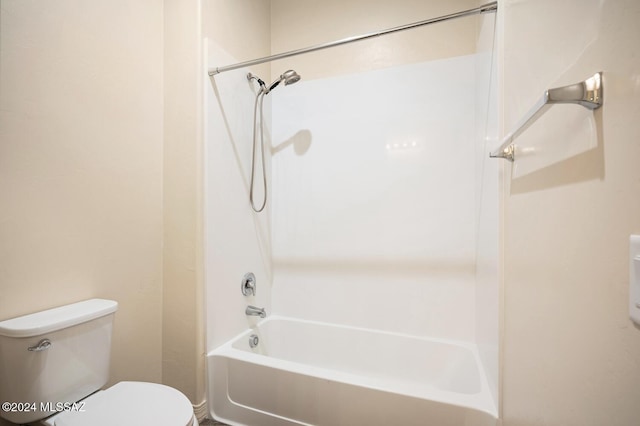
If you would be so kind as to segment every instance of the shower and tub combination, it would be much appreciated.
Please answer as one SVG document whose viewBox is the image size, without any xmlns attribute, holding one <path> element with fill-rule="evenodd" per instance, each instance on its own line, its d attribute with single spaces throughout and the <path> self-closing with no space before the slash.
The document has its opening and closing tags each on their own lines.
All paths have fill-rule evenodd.
<svg viewBox="0 0 640 426">
<path fill-rule="evenodd" d="M 302 80 L 295 70 L 284 71 L 269 86 L 248 66 L 382 35 L 383 31 L 225 67 L 211 68 L 206 82 L 205 249 L 208 407 L 212 417 L 231 425 L 495 425 L 497 417 L 497 312 L 486 293 L 497 287 L 483 257 L 497 245 L 495 195 L 496 167 L 485 166 L 487 145 L 495 120 L 495 71 L 492 45 L 495 2 L 478 8 L 388 30 L 394 32 L 469 15 L 481 14 L 485 50 L 472 54 L 323 79 Z M 238 61 L 213 43 L 207 44 L 208 64 Z M 275 87 L 298 83 L 267 98 Z"/>
</svg>

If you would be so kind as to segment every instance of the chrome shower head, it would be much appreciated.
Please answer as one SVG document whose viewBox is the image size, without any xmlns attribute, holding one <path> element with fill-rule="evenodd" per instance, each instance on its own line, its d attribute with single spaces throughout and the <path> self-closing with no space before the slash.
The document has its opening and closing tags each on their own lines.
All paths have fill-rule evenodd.
<svg viewBox="0 0 640 426">
<path fill-rule="evenodd" d="M 284 81 L 284 84 L 287 85 L 293 84 L 299 81 L 301 77 L 296 71 L 292 70 L 288 70 L 282 74 L 278 79 L 273 82 L 265 92 L 267 94 L 276 87 L 282 82 Z"/>
<path fill-rule="evenodd" d="M 301 77 L 296 71 L 292 70 L 287 71 L 281 75 L 281 79 L 283 79 L 286 86 L 287 85 L 293 84 L 297 82 L 301 79 Z"/>
</svg>

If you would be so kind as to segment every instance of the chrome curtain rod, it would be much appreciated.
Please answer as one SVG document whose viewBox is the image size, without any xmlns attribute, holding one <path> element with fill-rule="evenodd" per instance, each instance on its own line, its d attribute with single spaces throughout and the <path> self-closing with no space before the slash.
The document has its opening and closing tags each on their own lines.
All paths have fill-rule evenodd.
<svg viewBox="0 0 640 426">
<path fill-rule="evenodd" d="M 211 76 L 227 71 L 276 60 L 329 48 L 367 39 L 389 34 L 449 20 L 472 15 L 494 12 L 497 12 L 497 0 L 475 8 L 442 16 L 374 32 L 350 37 L 344 39 L 290 51 L 261 58 L 247 61 L 225 66 L 209 68 L 208 73 Z"/>
</svg>

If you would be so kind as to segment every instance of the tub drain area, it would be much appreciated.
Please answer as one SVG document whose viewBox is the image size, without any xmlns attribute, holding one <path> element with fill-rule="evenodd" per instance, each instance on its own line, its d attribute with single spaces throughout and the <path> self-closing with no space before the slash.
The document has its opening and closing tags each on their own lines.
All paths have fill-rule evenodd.
<svg viewBox="0 0 640 426">
<path fill-rule="evenodd" d="M 259 338 L 256 334 L 252 334 L 249 338 L 249 346 L 252 348 L 254 348 L 258 346 L 259 342 Z"/>
</svg>

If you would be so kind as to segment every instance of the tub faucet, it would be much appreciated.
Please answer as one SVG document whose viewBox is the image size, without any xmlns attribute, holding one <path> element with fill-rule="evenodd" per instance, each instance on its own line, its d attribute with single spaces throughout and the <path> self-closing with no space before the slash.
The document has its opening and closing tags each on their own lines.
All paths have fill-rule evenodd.
<svg viewBox="0 0 640 426">
<path fill-rule="evenodd" d="M 258 316 L 262 318 L 266 318 L 266 313 L 264 308 L 260 308 L 250 305 L 248 305 L 244 313 L 248 316 Z"/>
</svg>

